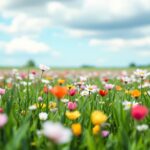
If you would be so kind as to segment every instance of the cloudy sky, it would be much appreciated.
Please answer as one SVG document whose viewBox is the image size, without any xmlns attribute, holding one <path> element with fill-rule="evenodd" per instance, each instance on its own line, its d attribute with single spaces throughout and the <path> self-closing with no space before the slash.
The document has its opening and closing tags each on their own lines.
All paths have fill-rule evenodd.
<svg viewBox="0 0 150 150">
<path fill-rule="evenodd" d="M 0 0 L 0 65 L 23 65 L 27 60 L 31 59 L 35 60 L 37 64 L 41 63 L 52 66 L 78 66 L 86 64 L 101 66 L 127 66 L 129 63 L 134 62 L 138 64 L 146 64 L 150 63 L 150 0 L 109 0 L 105 1 L 99 0 Z"/>
</svg>

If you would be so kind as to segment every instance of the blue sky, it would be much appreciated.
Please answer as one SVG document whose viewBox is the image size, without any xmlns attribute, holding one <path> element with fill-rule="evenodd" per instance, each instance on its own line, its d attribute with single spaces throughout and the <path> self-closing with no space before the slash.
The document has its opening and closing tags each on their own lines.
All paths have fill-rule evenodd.
<svg viewBox="0 0 150 150">
<path fill-rule="evenodd" d="M 0 66 L 11 65 L 13 66 L 25 64 L 29 59 L 33 59 L 38 64 L 43 64 L 53 66 L 68 66 L 94 65 L 103 67 L 116 66 L 127 66 L 129 63 L 134 62 L 138 64 L 150 64 L 150 58 L 150 9 L 149 0 L 125 0 L 123 4 L 121 0 L 111 0 L 107 1 L 93 0 L 19 0 L 1 0 L 0 7 Z"/>
</svg>

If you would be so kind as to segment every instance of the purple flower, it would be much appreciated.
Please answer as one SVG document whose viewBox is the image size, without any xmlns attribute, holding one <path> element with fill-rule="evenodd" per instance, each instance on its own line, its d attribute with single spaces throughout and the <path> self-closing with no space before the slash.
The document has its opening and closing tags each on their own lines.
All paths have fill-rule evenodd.
<svg viewBox="0 0 150 150">
<path fill-rule="evenodd" d="M 103 137 L 107 137 L 109 135 L 109 131 L 105 130 L 104 130 L 101 132 L 102 136 Z"/>
<path fill-rule="evenodd" d="M 2 128 L 7 122 L 8 118 L 6 114 L 0 114 L 0 128 Z"/>
</svg>

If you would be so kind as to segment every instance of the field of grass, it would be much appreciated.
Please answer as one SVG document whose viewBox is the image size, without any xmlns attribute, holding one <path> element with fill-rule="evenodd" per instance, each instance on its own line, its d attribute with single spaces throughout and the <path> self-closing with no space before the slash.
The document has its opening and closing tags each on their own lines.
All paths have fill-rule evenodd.
<svg viewBox="0 0 150 150">
<path fill-rule="evenodd" d="M 149 113 L 150 103 L 150 75 L 148 71 L 124 68 L 91 69 L 69 68 L 54 68 L 50 70 L 46 66 L 42 68 L 25 68 L 17 70 L 12 70 L 12 68 L 1 68 L 0 75 L 0 150 L 50 150 L 145 150 L 150 148 L 150 128 L 150 117 Z"/>
</svg>

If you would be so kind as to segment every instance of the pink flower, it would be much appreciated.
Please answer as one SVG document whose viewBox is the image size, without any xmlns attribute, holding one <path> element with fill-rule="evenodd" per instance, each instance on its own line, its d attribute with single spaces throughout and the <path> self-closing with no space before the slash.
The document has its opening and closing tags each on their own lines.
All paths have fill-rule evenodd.
<svg viewBox="0 0 150 150">
<path fill-rule="evenodd" d="M 102 137 L 107 137 L 109 135 L 109 131 L 105 130 L 103 130 L 101 134 L 102 134 Z"/>
<path fill-rule="evenodd" d="M 112 84 L 105 84 L 105 89 L 108 90 L 109 90 L 113 89 L 114 85 Z"/>
<path fill-rule="evenodd" d="M 77 107 L 77 103 L 75 102 L 68 102 L 68 109 L 71 110 L 75 110 Z"/>
<path fill-rule="evenodd" d="M 148 114 L 148 108 L 145 106 L 139 105 L 135 105 L 137 106 L 132 107 L 131 114 L 133 118 L 137 120 L 141 120 L 145 118 Z"/>
<path fill-rule="evenodd" d="M 75 89 L 71 89 L 69 92 L 70 97 L 71 96 L 74 96 L 76 94 L 76 90 Z"/>
<path fill-rule="evenodd" d="M 5 89 L 0 88 L 0 95 L 4 95 L 5 93 Z"/>
<path fill-rule="evenodd" d="M 0 114 L 0 128 L 4 126 L 7 122 L 8 119 L 6 114 Z"/>
</svg>

